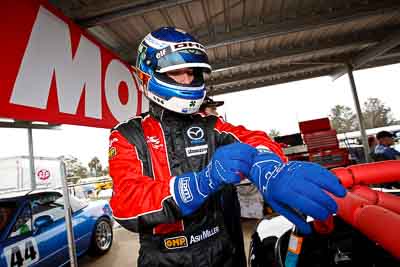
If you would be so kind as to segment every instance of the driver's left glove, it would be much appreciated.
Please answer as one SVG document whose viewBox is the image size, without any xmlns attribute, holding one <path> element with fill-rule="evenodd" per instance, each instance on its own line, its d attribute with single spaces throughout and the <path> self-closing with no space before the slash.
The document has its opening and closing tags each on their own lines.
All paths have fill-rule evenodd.
<svg viewBox="0 0 400 267">
<path fill-rule="evenodd" d="M 265 201 L 277 212 L 284 216 L 298 227 L 300 231 L 305 234 L 311 233 L 311 227 L 295 210 L 319 220 L 325 220 L 331 214 L 337 212 L 337 204 L 324 190 L 338 197 L 344 197 L 346 193 L 345 189 L 339 182 L 338 178 L 326 169 L 315 163 L 299 161 L 292 161 L 285 164 L 276 154 L 269 152 L 263 151 L 258 153 L 255 159 L 248 178 L 252 181 L 262 194 Z"/>
<path fill-rule="evenodd" d="M 206 200 L 212 194 L 216 192 L 225 185 L 230 184 L 236 184 L 240 182 L 242 176 L 248 176 L 252 165 L 254 161 L 254 157 L 257 153 L 256 149 L 248 144 L 240 143 L 234 143 L 217 148 L 207 166 L 202 170 L 198 172 L 189 172 L 173 177 L 170 182 L 170 186 L 173 197 L 179 208 L 183 216 L 189 215 L 196 211 Z"/>
</svg>

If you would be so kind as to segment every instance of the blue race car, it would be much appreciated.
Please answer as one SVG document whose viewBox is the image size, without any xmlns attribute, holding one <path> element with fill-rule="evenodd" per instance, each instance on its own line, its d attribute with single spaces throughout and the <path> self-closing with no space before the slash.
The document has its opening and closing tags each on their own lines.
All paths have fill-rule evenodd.
<svg viewBox="0 0 400 267">
<path fill-rule="evenodd" d="M 64 201 L 62 193 L 58 191 L 42 191 L 21 192 L 0 196 L 0 266 L 14 267 L 31 266 L 63 266 L 69 264 L 69 258 L 66 227 L 64 215 Z M 93 255 L 102 255 L 110 249 L 113 239 L 113 221 L 110 207 L 106 201 L 87 202 L 70 196 L 74 234 L 77 254 L 79 256 L 87 252 Z"/>
</svg>

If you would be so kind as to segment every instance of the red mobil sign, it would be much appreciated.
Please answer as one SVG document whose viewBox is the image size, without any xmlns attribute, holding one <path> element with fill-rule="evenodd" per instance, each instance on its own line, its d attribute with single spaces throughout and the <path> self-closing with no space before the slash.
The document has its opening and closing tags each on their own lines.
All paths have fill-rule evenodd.
<svg viewBox="0 0 400 267">
<path fill-rule="evenodd" d="M 138 79 L 132 72 L 131 67 L 122 61 L 58 11 L 44 1 L 36 0 L 6 0 L 1 3 L 0 13 L 1 51 L 0 107 L 0 117 L 32 121 L 43 121 L 56 124 L 70 124 L 110 128 L 118 123 L 138 114 L 149 105 L 138 89 Z"/>
</svg>

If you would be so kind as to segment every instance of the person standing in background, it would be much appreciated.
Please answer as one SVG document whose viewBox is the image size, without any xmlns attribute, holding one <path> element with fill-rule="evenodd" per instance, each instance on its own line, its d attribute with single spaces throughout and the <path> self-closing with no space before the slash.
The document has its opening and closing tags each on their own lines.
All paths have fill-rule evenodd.
<svg viewBox="0 0 400 267">
<path fill-rule="evenodd" d="M 395 149 L 391 147 L 394 143 L 394 136 L 391 132 L 385 131 L 381 131 L 376 134 L 376 137 L 378 141 L 378 145 L 375 147 L 374 151 L 375 157 L 379 158 L 381 160 L 395 160 L 400 159 L 400 152 Z"/>
<path fill-rule="evenodd" d="M 207 95 L 204 100 L 199 109 L 200 112 L 204 112 L 205 114 L 209 114 L 217 116 L 219 116 L 219 114 L 217 110 L 217 107 L 222 106 L 224 103 L 224 101 L 215 101 L 209 97 Z"/>
</svg>

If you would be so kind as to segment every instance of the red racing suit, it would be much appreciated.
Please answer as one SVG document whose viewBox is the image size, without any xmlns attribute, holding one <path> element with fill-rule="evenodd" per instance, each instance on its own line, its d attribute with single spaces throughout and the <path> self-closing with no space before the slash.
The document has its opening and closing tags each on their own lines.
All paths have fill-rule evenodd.
<svg viewBox="0 0 400 267">
<path fill-rule="evenodd" d="M 271 140 L 263 131 L 250 131 L 241 126 L 234 126 L 220 118 L 215 116 L 198 113 L 191 115 L 184 115 L 171 112 L 151 103 L 149 112 L 117 125 L 112 131 L 110 136 L 109 157 L 109 169 L 113 182 L 113 195 L 110 201 L 114 217 L 122 226 L 131 231 L 140 233 L 141 247 L 147 247 L 147 251 L 170 251 L 178 254 L 181 249 L 187 250 L 194 246 L 210 246 L 214 243 L 207 244 L 206 240 L 215 238 L 226 239 L 235 247 L 228 252 L 228 257 L 232 258 L 232 253 L 244 256 L 242 235 L 240 225 L 240 208 L 237 200 L 236 191 L 228 187 L 213 195 L 193 214 L 183 217 L 170 191 L 170 181 L 172 177 L 188 172 L 198 172 L 204 168 L 212 156 L 216 148 L 235 142 L 244 142 L 255 147 L 262 146 L 285 158 L 279 145 Z M 226 265 L 219 263 L 191 263 L 183 266 L 243 266 L 239 259 L 236 264 Z M 177 263 L 172 263 L 169 258 L 167 265 L 162 265 L 160 260 L 156 263 L 148 263 L 160 266 L 177 266 Z M 142 249 L 138 261 L 145 261 Z M 168 257 L 160 252 L 159 257 Z M 219 245 L 219 250 L 223 249 L 224 245 Z M 213 251 L 208 253 L 225 254 Z M 177 261 L 183 257 L 177 256 Z M 235 209 L 232 215 L 233 205 Z"/>
</svg>

